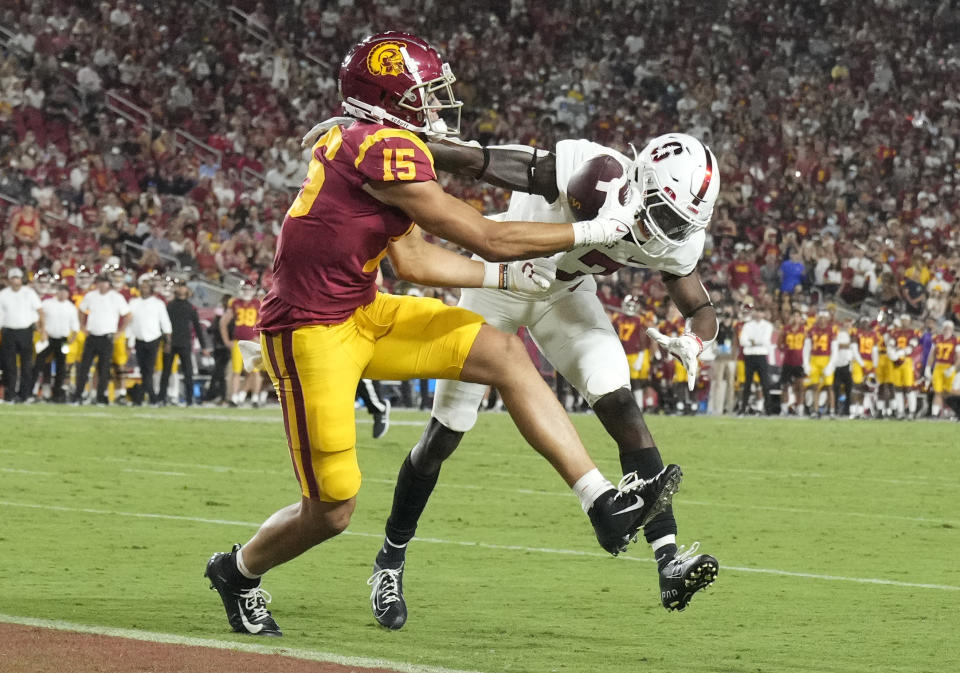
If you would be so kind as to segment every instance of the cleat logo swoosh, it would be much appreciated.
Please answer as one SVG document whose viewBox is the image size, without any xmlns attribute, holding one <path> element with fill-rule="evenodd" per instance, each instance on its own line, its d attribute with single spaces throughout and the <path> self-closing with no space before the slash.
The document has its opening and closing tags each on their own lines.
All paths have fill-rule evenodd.
<svg viewBox="0 0 960 673">
<path fill-rule="evenodd" d="M 264 626 L 263 624 L 254 624 L 249 621 L 239 601 L 237 603 L 239 610 L 242 623 L 245 629 L 252 634 L 258 634 L 263 630 Z"/>
<path fill-rule="evenodd" d="M 645 504 L 642 498 L 638 497 L 638 501 L 632 505 L 618 511 L 613 514 L 614 516 L 619 515 L 633 511 L 641 509 Z"/>
</svg>

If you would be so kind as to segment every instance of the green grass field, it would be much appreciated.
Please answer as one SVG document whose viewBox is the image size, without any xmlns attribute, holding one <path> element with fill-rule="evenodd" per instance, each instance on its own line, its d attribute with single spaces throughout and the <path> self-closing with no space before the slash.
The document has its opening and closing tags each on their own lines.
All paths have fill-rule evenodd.
<svg viewBox="0 0 960 673">
<path fill-rule="evenodd" d="M 409 555 L 405 586 L 411 619 L 401 632 L 376 628 L 369 610 L 367 579 L 379 543 L 397 469 L 427 416 L 397 412 L 388 437 L 374 444 L 368 423 L 358 425 L 364 485 L 349 533 L 270 573 L 263 586 L 275 597 L 271 607 L 285 634 L 282 646 L 490 673 L 506 672 L 735 671 L 945 671 L 960 671 L 960 425 L 946 423 L 846 422 L 654 417 L 649 421 L 667 460 L 683 465 L 686 477 L 675 503 L 682 544 L 698 540 L 721 561 L 720 579 L 682 614 L 662 609 L 650 549 L 641 543 L 616 560 L 602 553 L 576 499 L 543 460 L 524 444 L 505 414 L 487 414 L 446 466 Z M 0 614 L 249 642 L 229 632 L 219 601 L 201 576 L 208 555 L 249 537 L 265 516 L 300 497 L 285 446 L 279 411 L 84 409 L 10 406 L 0 409 Z M 601 469 L 616 482 L 619 472 L 615 448 L 592 416 L 574 418 Z"/>
</svg>

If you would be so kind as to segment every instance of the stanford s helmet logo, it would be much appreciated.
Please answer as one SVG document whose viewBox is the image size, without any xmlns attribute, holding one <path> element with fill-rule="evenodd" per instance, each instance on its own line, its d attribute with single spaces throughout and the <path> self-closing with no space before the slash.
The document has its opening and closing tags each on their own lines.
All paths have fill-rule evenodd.
<svg viewBox="0 0 960 673">
<path fill-rule="evenodd" d="M 383 75 L 398 76 L 405 72 L 404 60 L 401 52 L 402 44 L 395 42 L 387 42 L 379 45 L 370 52 L 367 58 L 367 66 L 370 73 L 377 76 Z"/>
</svg>

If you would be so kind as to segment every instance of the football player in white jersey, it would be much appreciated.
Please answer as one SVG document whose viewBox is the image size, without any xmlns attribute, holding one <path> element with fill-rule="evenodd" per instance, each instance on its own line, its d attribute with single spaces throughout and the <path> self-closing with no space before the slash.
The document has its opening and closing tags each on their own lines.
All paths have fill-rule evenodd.
<svg viewBox="0 0 960 673">
<path fill-rule="evenodd" d="M 431 143 L 437 169 L 480 179 L 515 190 L 503 219 L 561 222 L 589 219 L 603 203 L 609 190 L 625 173 L 643 194 L 643 204 L 631 233 L 613 245 L 578 248 L 555 255 L 557 278 L 545 296 L 464 288 L 459 305 L 483 315 L 490 325 L 511 333 L 525 326 L 545 358 L 583 395 L 618 446 L 622 470 L 649 479 L 665 467 L 631 390 L 628 360 L 596 293 L 594 274 L 609 274 L 624 266 L 660 270 L 671 297 L 687 320 L 685 333 L 671 339 L 653 328 L 647 331 L 658 344 L 680 360 L 688 372 L 691 390 L 696 380 L 699 353 L 716 337 L 718 324 L 715 310 L 696 270 L 719 189 L 717 158 L 702 142 L 686 134 L 669 134 L 655 138 L 632 160 L 617 151 L 586 140 L 564 140 L 557 144 L 555 154 L 522 146 L 483 147 L 446 141 Z M 454 381 L 438 381 L 432 416 L 422 436 L 401 466 L 383 546 L 375 559 L 371 598 L 374 616 L 381 625 L 394 629 L 402 627 L 408 616 L 401 586 L 406 546 L 413 537 L 420 516 L 437 481 L 442 462 L 455 450 L 464 434 L 474 426 L 485 386 Z M 680 554 L 676 544 L 677 525 L 670 508 L 644 526 L 644 536 L 653 548 L 658 565 L 662 604 L 669 610 L 685 608 L 695 592 L 711 584 L 720 570 L 715 557 L 697 553 L 698 543 Z"/>
</svg>

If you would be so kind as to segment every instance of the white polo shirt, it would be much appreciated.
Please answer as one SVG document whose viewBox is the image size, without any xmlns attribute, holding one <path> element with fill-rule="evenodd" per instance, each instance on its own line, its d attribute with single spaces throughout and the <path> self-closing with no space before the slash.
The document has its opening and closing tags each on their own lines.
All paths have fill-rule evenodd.
<svg viewBox="0 0 960 673">
<path fill-rule="evenodd" d="M 139 297 L 131 299 L 129 306 L 131 320 L 127 330 L 138 341 L 150 342 L 160 338 L 162 334 L 170 334 L 172 330 L 166 306 L 162 300 L 155 296 L 144 298 Z"/>
<path fill-rule="evenodd" d="M 112 289 L 103 294 L 98 290 L 93 290 L 84 295 L 79 308 L 87 314 L 86 327 L 87 332 L 94 336 L 112 335 L 118 331 L 120 318 L 128 314 L 129 310 L 128 304 L 121 294 Z"/>
<path fill-rule="evenodd" d="M 34 290 L 27 286 L 22 286 L 16 293 L 10 286 L 0 291 L 0 328 L 23 329 L 34 325 L 38 319 L 38 311 L 41 306 L 40 298 Z"/>
<path fill-rule="evenodd" d="M 45 330 L 50 338 L 67 338 L 72 333 L 80 330 L 79 317 L 76 305 L 68 299 L 61 301 L 53 297 L 47 299 L 42 302 Z"/>
</svg>

